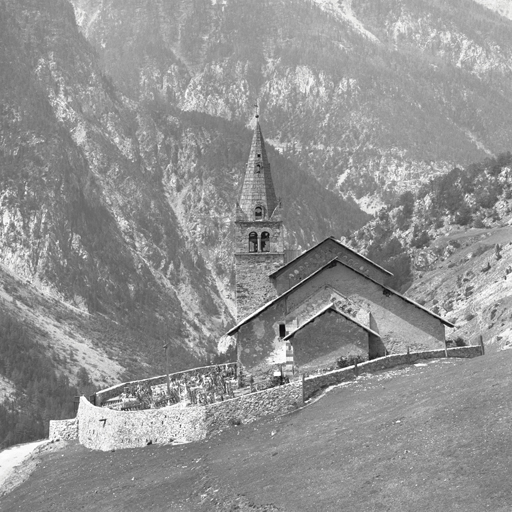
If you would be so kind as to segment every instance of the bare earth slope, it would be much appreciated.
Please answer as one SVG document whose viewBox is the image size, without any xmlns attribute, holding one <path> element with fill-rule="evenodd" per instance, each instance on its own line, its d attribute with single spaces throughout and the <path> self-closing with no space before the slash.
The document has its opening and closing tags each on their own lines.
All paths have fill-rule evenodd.
<svg viewBox="0 0 512 512">
<path fill-rule="evenodd" d="M 208 442 L 170 447 L 150 446 L 143 449 L 96 453 L 74 444 L 60 453 L 44 455 L 42 462 L 27 481 L 0 501 L 1 510 L 66 511 L 72 509 L 122 511 L 140 510 L 229 511 L 333 511 L 346 510 L 369 511 L 436 511 L 443 510 L 471 512 L 511 510 L 512 490 L 509 485 L 512 464 L 509 397 L 512 392 L 512 377 L 509 370 L 512 359 L 511 351 L 471 360 L 443 360 L 413 367 L 407 367 L 365 378 L 333 390 L 316 403 L 294 413 L 274 420 L 233 428 Z"/>
</svg>

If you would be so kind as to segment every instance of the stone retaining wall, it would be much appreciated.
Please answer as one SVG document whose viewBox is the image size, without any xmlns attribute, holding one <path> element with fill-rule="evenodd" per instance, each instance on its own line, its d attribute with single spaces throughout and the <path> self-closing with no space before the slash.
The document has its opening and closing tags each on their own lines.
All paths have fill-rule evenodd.
<svg viewBox="0 0 512 512">
<path fill-rule="evenodd" d="M 78 439 L 78 422 L 76 418 L 71 419 L 59 420 L 50 420 L 49 425 L 49 441 L 65 440 L 65 441 Z"/>
<path fill-rule="evenodd" d="M 107 451 L 114 449 L 141 447 L 150 444 L 168 444 L 176 440 L 187 442 L 200 440 L 206 438 L 205 419 L 205 412 L 203 407 L 167 407 L 159 409 L 151 409 L 139 411 L 118 411 L 94 406 L 81 396 L 77 418 L 79 422 L 79 442 L 88 448 Z"/>
<path fill-rule="evenodd" d="M 233 425 L 250 423 L 264 416 L 284 414 L 294 410 L 302 405 L 302 382 L 294 382 L 289 384 L 265 390 L 244 395 L 238 398 L 212 404 L 205 406 L 206 412 L 206 425 L 207 435 L 213 435 Z"/>
<path fill-rule="evenodd" d="M 446 354 L 444 349 L 435 349 L 437 350 L 424 351 L 401 354 L 395 354 L 367 361 L 358 365 L 357 369 L 353 366 L 321 374 L 308 377 L 304 379 L 304 400 L 306 400 L 323 388 L 355 379 L 358 374 L 369 373 L 407 364 L 412 364 L 420 360 L 429 359 L 444 358 Z M 481 345 L 476 346 L 460 347 L 446 349 L 448 357 L 471 358 L 483 355 Z"/>
<path fill-rule="evenodd" d="M 373 372 L 406 364 L 411 364 L 419 360 L 445 357 L 445 350 L 441 349 L 407 354 L 396 354 L 368 361 L 358 365 L 313 376 L 282 386 L 244 395 L 240 397 L 204 406 L 176 406 L 138 411 L 119 411 L 92 405 L 85 397 L 81 397 L 77 419 L 51 422 L 50 429 L 50 439 L 57 437 L 63 439 L 78 428 L 78 438 L 81 444 L 91 449 L 106 450 L 139 447 L 151 444 L 169 444 L 175 440 L 186 441 L 197 441 L 218 433 L 231 426 L 249 423 L 265 416 L 284 414 L 298 408 L 307 399 L 323 388 L 356 378 L 357 374 Z M 475 357 L 483 354 L 481 345 L 448 349 L 448 357 Z"/>
<path fill-rule="evenodd" d="M 167 376 L 165 375 L 155 377 L 122 383 L 100 391 L 95 394 L 96 405 L 100 406 L 108 400 L 121 394 L 124 390 L 124 388 L 130 385 L 147 384 L 151 386 L 165 384 Z M 194 373 L 205 374 L 209 373 L 212 369 L 219 367 L 229 367 L 236 366 L 236 362 L 232 363 L 225 363 L 217 365 L 206 366 L 169 374 L 169 379 L 180 379 L 185 375 Z"/>
<path fill-rule="evenodd" d="M 89 448 L 107 451 L 114 449 L 139 447 L 151 444 L 168 444 L 176 440 L 187 442 L 202 440 L 234 425 L 249 423 L 265 416 L 285 413 L 295 409 L 302 404 L 302 382 L 296 382 L 258 392 L 247 394 L 237 398 L 204 406 L 176 406 L 138 411 L 117 411 L 107 408 L 94 406 L 82 396 L 77 417 L 80 426 L 78 436 L 80 443 Z"/>
</svg>

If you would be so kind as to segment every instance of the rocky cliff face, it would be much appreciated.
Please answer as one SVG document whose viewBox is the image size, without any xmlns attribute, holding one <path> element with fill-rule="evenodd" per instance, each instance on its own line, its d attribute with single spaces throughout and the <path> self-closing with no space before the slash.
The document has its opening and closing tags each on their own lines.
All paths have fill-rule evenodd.
<svg viewBox="0 0 512 512">
<path fill-rule="evenodd" d="M 399 192 L 417 187 L 430 176 L 448 170 L 454 163 L 465 164 L 506 149 L 512 133 L 506 114 L 510 108 L 510 80 L 512 56 L 512 23 L 472 1 L 454 3 L 420 0 L 357 0 L 338 2 L 330 0 L 271 0 L 254 5 L 250 0 L 152 2 L 72 0 L 83 32 L 99 53 L 103 65 L 121 91 L 134 101 L 159 95 L 182 110 L 202 112 L 247 124 L 255 101 L 259 100 L 267 125 L 266 134 L 286 156 L 302 164 L 328 188 L 347 195 L 354 194 L 364 205 L 377 197 L 385 201 Z"/>
<path fill-rule="evenodd" d="M 179 255 L 185 243 L 161 186 L 143 164 L 136 134 L 136 113 L 128 109 L 97 65 L 95 53 L 77 31 L 72 7 L 66 2 L 27 2 L 2 3 L 2 46 L 4 50 L 2 100 L 2 213 L 1 240 L 3 261 L 13 272 L 53 290 L 62 298 L 92 313 L 102 313 L 151 335 L 191 342 L 209 334 L 197 326 L 195 330 L 183 320 L 206 300 L 214 316 L 228 320 L 229 314 L 213 282 L 188 255 L 186 260 Z M 177 293 L 181 275 L 193 283 L 187 295 Z M 198 297 L 193 294 L 193 287 L 210 289 L 212 293 Z"/>
<path fill-rule="evenodd" d="M 327 235 L 342 236 L 361 226 L 366 219 L 352 202 L 343 201 L 339 195 L 352 193 L 360 199 L 386 200 L 405 188 L 416 189 L 423 179 L 448 168 L 450 162 L 473 160 L 506 147 L 511 134 L 508 121 L 512 30 L 510 22 L 473 2 L 449 5 L 419 0 L 345 1 L 268 0 L 255 7 L 249 0 L 152 2 L 104 0 L 57 0 L 9 2 L 0 4 L 2 76 L 1 100 L 2 218 L 0 243 L 4 268 L 73 306 L 141 333 L 140 360 L 148 344 L 171 338 L 176 350 L 202 358 L 232 319 L 231 214 L 239 175 L 248 153 L 253 102 L 259 100 L 265 134 L 278 150 L 269 150 L 278 194 L 283 196 L 289 246 L 305 247 Z"/>
<path fill-rule="evenodd" d="M 117 377 L 128 367 L 131 373 L 162 370 L 161 343 L 169 340 L 173 347 L 171 363 L 175 367 L 192 365 L 214 351 L 216 340 L 233 320 L 231 217 L 239 174 L 248 155 L 251 135 L 243 126 L 201 113 L 183 112 L 167 98 L 177 86 L 157 89 L 140 85 L 143 92 L 134 94 L 129 79 L 122 88 L 107 75 L 100 56 L 79 32 L 73 8 L 66 0 L 7 0 L 0 3 L 0 121 L 0 203 L 1 207 L 0 238 L 4 283 L 14 275 L 16 288 L 29 286 L 29 295 L 42 291 L 85 316 L 105 323 L 108 341 L 90 333 L 88 320 L 80 331 L 80 344 L 93 340 L 102 354 L 108 346 L 117 365 L 111 369 Z M 284 202 L 291 245 L 305 246 L 331 233 L 338 237 L 365 222 L 366 217 L 354 204 L 326 191 L 311 176 L 276 151 L 269 150 L 279 194 L 289 193 L 296 200 Z M 31 320 L 32 327 L 48 342 L 52 328 Z M 143 70 L 154 81 L 158 73 L 149 66 Z M 83 359 L 89 370 L 94 366 L 94 356 Z M 7 308 L 12 309 L 13 294 L 6 294 Z M 56 336 L 56 345 L 66 345 L 65 337 Z M 188 72 L 176 63 L 176 76 Z M 100 372 L 90 371 L 100 380 Z"/>
<path fill-rule="evenodd" d="M 503 16 L 507 18 L 512 19 L 512 4 L 507 0 L 475 0 L 475 1 L 491 10 L 492 10 Z"/>
<path fill-rule="evenodd" d="M 480 334 L 492 349 L 510 348 L 512 344 L 512 332 L 510 328 L 510 314 L 512 279 L 512 246 L 510 242 L 512 233 L 512 153 L 505 153 L 477 164 L 473 164 L 464 169 L 454 169 L 447 174 L 433 180 L 415 195 L 410 192 L 403 194 L 395 204 L 380 211 L 378 216 L 355 235 L 354 242 L 371 256 L 378 253 L 388 259 L 387 268 L 394 266 L 395 281 L 412 283 L 406 294 L 456 324 L 457 328 L 448 334 L 451 339 L 460 337 L 467 342 L 476 342 Z M 404 264 L 410 261 L 410 271 Z"/>
</svg>

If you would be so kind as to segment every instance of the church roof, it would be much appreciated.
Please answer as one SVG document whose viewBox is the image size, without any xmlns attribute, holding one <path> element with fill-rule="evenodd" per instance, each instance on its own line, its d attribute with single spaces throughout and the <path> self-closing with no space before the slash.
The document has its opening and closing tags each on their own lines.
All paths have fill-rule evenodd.
<svg viewBox="0 0 512 512">
<path fill-rule="evenodd" d="M 272 179 L 271 170 L 266 151 L 265 144 L 259 121 L 259 116 L 256 116 L 256 120 L 250 152 L 243 178 L 237 206 L 237 220 L 244 220 L 240 214 L 250 220 L 254 220 L 254 214 L 255 208 L 259 206 L 263 208 L 263 219 L 267 219 L 271 218 L 279 203 L 277 199 Z"/>
<path fill-rule="evenodd" d="M 310 253 L 316 249 L 323 244 L 330 240 L 364 260 L 376 268 L 390 276 L 393 276 L 393 274 L 387 270 L 363 255 L 352 249 L 348 246 L 339 241 L 332 236 L 330 236 L 304 252 L 272 273 L 269 277 L 273 278 L 277 277 L 280 273 L 284 272 L 289 266 L 297 262 L 306 255 Z"/>
<path fill-rule="evenodd" d="M 312 279 L 327 268 L 330 268 L 338 264 L 342 265 L 366 279 L 381 287 L 384 293 L 394 295 L 407 302 L 437 319 L 445 325 L 453 328 L 455 325 L 429 310 L 413 300 L 406 297 L 392 289 L 385 286 L 336 258 L 335 258 L 307 277 L 271 301 L 270 301 L 242 320 L 238 324 L 228 331 L 227 335 L 234 335 L 241 327 L 273 305 L 290 294 L 297 289 Z"/>
<path fill-rule="evenodd" d="M 330 310 L 335 312 L 364 330 L 369 333 L 380 338 L 380 334 L 371 329 L 358 321 L 354 318 L 338 310 L 333 304 L 329 304 L 323 308 L 309 319 L 303 324 L 295 330 L 290 333 L 284 337 L 284 340 L 288 340 L 295 336 L 296 333 L 302 329 L 307 325 L 315 320 Z"/>
</svg>

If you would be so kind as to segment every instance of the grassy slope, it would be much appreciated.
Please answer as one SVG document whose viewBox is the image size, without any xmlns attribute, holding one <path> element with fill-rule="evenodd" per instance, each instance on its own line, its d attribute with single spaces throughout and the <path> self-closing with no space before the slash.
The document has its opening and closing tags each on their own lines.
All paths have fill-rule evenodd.
<svg viewBox="0 0 512 512">
<path fill-rule="evenodd" d="M 321 400 L 288 416 L 232 429 L 207 442 L 171 447 L 151 446 L 141 449 L 102 453 L 88 451 L 79 445 L 71 445 L 59 452 L 48 453 L 28 481 L 0 501 L 2 511 L 19 510 L 57 511 L 80 510 L 194 510 L 381 511 L 510 510 L 512 490 L 508 484 L 512 465 L 509 397 L 512 391 L 512 377 L 509 370 L 512 352 L 506 351 L 473 360 L 450 360 L 397 370 L 362 379 L 332 391 Z"/>
</svg>

